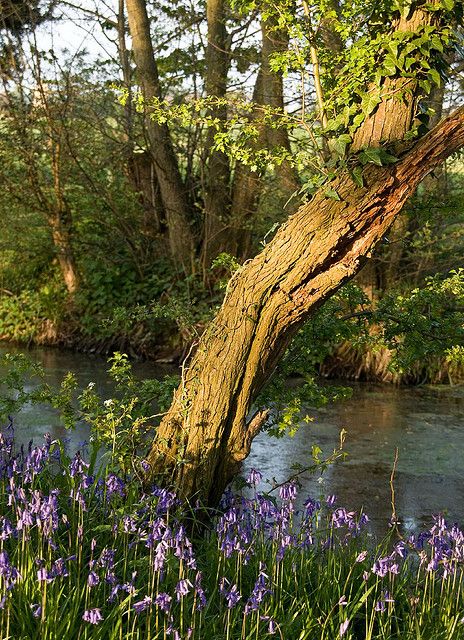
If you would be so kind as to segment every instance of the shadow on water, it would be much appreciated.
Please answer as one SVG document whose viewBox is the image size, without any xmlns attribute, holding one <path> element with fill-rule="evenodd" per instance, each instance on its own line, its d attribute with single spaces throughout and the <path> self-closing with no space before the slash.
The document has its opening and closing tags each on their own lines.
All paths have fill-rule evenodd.
<svg viewBox="0 0 464 640">
<path fill-rule="evenodd" d="M 360 384 L 353 386 L 353 397 L 318 410 L 306 410 L 316 420 L 310 424 L 303 424 L 294 438 L 273 439 L 263 433 L 256 438 L 244 469 L 245 473 L 252 467 L 260 469 L 267 479 L 282 482 L 292 473 L 292 464 L 307 465 L 310 461 L 311 446 L 317 442 L 327 456 L 338 444 L 340 431 L 343 427 L 347 432 L 345 447 L 348 457 L 328 469 L 321 479 L 315 476 L 303 477 L 302 497 L 336 494 L 339 504 L 351 509 L 363 509 L 369 516 L 377 533 L 384 532 L 391 513 L 389 481 L 396 447 L 400 450 L 395 481 L 396 493 L 396 510 L 404 529 L 411 530 L 430 524 L 432 514 L 443 512 L 453 521 L 464 523 L 464 468 L 462 458 L 464 443 L 464 387 L 404 388 Z M 58 385 L 69 370 L 75 374 L 81 388 L 93 381 L 104 399 L 112 396 L 113 386 L 107 375 L 108 364 L 101 357 L 51 349 L 34 349 L 26 353 L 45 367 L 48 383 Z M 71 451 L 78 449 L 89 434 L 84 424 L 71 432 L 64 430 L 55 411 L 45 406 L 27 406 L 16 418 L 16 434 L 19 441 L 25 443 L 31 439 L 39 444 L 45 432 L 50 432 L 53 438 L 68 438 Z M 134 363 L 134 373 L 141 377 L 160 377 L 173 372 L 172 368 L 146 363 Z M 20 350 L 2 344 L 0 354 Z"/>
</svg>

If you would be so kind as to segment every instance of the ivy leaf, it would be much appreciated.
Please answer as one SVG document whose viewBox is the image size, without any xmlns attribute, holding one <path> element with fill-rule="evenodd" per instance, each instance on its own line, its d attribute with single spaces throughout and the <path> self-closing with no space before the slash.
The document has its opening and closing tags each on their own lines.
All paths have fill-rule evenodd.
<svg viewBox="0 0 464 640">
<path fill-rule="evenodd" d="M 369 93 L 364 96 L 361 103 L 361 108 L 366 117 L 370 115 L 381 101 L 380 96 L 376 94 Z"/>
<path fill-rule="evenodd" d="M 396 74 L 397 68 L 397 59 L 391 54 L 387 54 L 387 55 L 384 60 L 383 66 L 384 74 L 387 76 L 392 76 Z"/>
<path fill-rule="evenodd" d="M 329 188 L 324 191 L 324 195 L 328 198 L 330 198 L 337 201 L 341 201 L 341 198 L 336 190 Z"/>
<path fill-rule="evenodd" d="M 398 55 L 398 42 L 394 41 L 392 41 L 388 43 L 387 47 L 395 59 Z"/>
<path fill-rule="evenodd" d="M 353 181 L 356 185 L 360 187 L 364 187 L 364 183 L 363 172 L 362 167 L 358 166 L 357 166 L 350 172 L 350 176 Z"/>
<path fill-rule="evenodd" d="M 436 69 L 430 69 L 427 74 L 428 78 L 438 86 L 438 87 L 441 86 L 441 77 L 439 73 Z"/>
<path fill-rule="evenodd" d="M 411 8 L 413 4 L 413 0 L 396 0 L 393 4 L 393 8 L 398 11 L 399 11 L 401 15 L 404 19 L 408 18 L 411 11 Z"/>
<path fill-rule="evenodd" d="M 335 152 L 339 157 L 344 157 L 346 150 L 347 146 L 352 142 L 352 137 L 348 134 L 342 134 L 331 143 Z"/>
<path fill-rule="evenodd" d="M 411 57 L 412 56 L 407 56 L 404 63 L 404 69 L 407 71 L 409 71 L 412 65 L 416 62 L 415 58 Z"/>
<path fill-rule="evenodd" d="M 396 162 L 399 159 L 390 154 L 381 147 L 370 147 L 365 149 L 359 154 L 359 158 L 360 162 L 364 165 L 369 163 L 374 164 L 378 166 L 382 166 Z"/>
<path fill-rule="evenodd" d="M 430 81 L 426 79 L 419 81 L 419 86 L 425 91 L 427 95 L 430 94 L 431 89 L 431 85 L 432 86 Z"/>
<path fill-rule="evenodd" d="M 359 158 L 360 162 L 364 165 L 370 163 L 375 164 L 382 167 L 382 162 L 380 156 L 380 148 L 367 148 L 359 154 Z"/>
<path fill-rule="evenodd" d="M 430 45 L 433 49 L 437 50 L 443 53 L 444 49 L 441 39 L 437 36 L 436 35 L 432 37 Z"/>
</svg>

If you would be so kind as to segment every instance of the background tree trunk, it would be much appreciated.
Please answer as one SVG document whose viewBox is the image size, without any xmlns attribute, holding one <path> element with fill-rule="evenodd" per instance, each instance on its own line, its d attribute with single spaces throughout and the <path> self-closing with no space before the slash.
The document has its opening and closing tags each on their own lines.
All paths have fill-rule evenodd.
<svg viewBox="0 0 464 640">
<path fill-rule="evenodd" d="M 225 153 L 213 149 L 214 141 L 214 129 L 209 129 L 205 147 L 205 154 L 207 163 L 204 205 L 204 218 L 201 262 L 205 281 L 212 261 L 221 251 L 227 250 L 229 232 L 227 228 L 227 223 L 230 206 L 230 166 L 229 159 Z M 226 27 L 225 0 L 207 0 L 207 11 L 208 41 L 206 55 L 206 66 L 205 87 L 207 96 L 222 99 L 226 96 L 228 71 L 230 58 Z M 225 123 L 227 119 L 227 105 L 219 104 L 211 110 L 211 116 Z"/>
<path fill-rule="evenodd" d="M 282 74 L 272 71 L 271 62 L 274 55 L 286 52 L 289 45 L 289 37 L 287 31 L 278 27 L 276 17 L 261 22 L 262 40 L 262 87 L 261 96 L 262 104 L 269 106 L 283 113 L 284 109 L 283 81 Z M 301 186 L 296 170 L 287 159 L 275 168 L 280 189 L 286 202 L 294 195 L 292 206 L 289 211 L 295 210 L 298 199 L 296 193 Z M 273 150 L 281 149 L 285 152 L 291 152 L 288 130 L 282 126 L 273 128 L 268 125 L 265 129 L 265 136 L 267 147 Z"/>
<path fill-rule="evenodd" d="M 270 64 L 273 54 L 281 53 L 287 50 L 289 42 L 288 33 L 283 29 L 278 29 L 275 16 L 261 21 L 262 44 L 261 65 L 256 79 L 252 101 L 255 105 L 253 116 L 258 122 L 262 115 L 261 106 L 270 106 L 282 113 L 284 109 L 283 86 L 282 74 L 272 71 Z M 264 184 L 258 173 L 239 162 L 235 169 L 230 220 L 235 244 L 231 252 L 243 260 L 250 256 L 251 240 L 248 221 L 256 213 Z M 297 171 L 285 159 L 275 170 L 278 184 L 285 202 L 295 195 L 287 208 L 287 212 L 293 212 L 296 208 L 298 200 L 296 193 L 300 186 Z M 261 122 L 259 126 L 260 134 L 256 144 L 258 148 L 268 147 L 275 150 L 279 148 L 286 152 L 290 152 L 290 143 L 287 129 L 282 127 L 273 128 Z"/>
<path fill-rule="evenodd" d="M 158 124 L 149 117 L 149 102 L 154 98 L 162 98 L 157 67 L 151 40 L 149 23 L 145 0 L 126 0 L 126 5 L 132 42 L 132 46 L 138 74 L 146 102 L 146 124 L 150 145 L 150 150 L 153 157 L 168 229 L 170 250 L 174 261 L 181 265 L 187 273 L 193 270 L 194 241 L 189 216 L 190 207 L 167 125 Z"/>
<path fill-rule="evenodd" d="M 51 151 L 51 161 L 54 189 L 54 200 L 51 210 L 48 214 L 48 222 L 50 227 L 60 269 L 67 290 L 71 299 L 79 288 L 80 280 L 72 246 L 71 241 L 72 216 L 64 196 L 63 187 L 61 177 L 61 163 L 60 159 L 61 151 L 61 142 L 50 139 Z"/>
</svg>

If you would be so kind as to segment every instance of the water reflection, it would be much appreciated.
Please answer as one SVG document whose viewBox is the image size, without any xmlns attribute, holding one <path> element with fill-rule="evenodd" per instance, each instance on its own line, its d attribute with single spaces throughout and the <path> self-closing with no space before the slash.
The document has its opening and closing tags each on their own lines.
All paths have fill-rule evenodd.
<svg viewBox="0 0 464 640">
<path fill-rule="evenodd" d="M 91 382 L 95 383 L 96 389 L 103 398 L 109 398 L 113 395 L 114 384 L 110 379 L 107 372 L 109 366 L 104 358 L 96 355 L 86 354 L 78 354 L 68 351 L 50 348 L 33 348 L 28 350 L 10 345 L 0 345 L 0 356 L 6 353 L 24 353 L 29 359 L 42 365 L 46 375 L 46 380 L 51 386 L 58 387 L 68 371 L 75 373 L 80 390 L 84 388 Z M 30 440 L 38 444 L 42 442 L 43 436 L 46 432 L 50 433 L 53 439 L 60 439 L 68 443 L 69 450 L 72 452 L 82 448 L 82 443 L 88 439 L 90 429 L 84 424 L 79 424 L 71 431 L 65 429 L 59 419 L 58 412 L 46 405 L 34 405 L 28 404 L 23 409 L 14 419 L 15 435 L 18 444 L 27 444 Z M 172 373 L 172 368 L 160 365 L 154 366 L 147 363 L 135 363 L 133 368 L 136 376 L 143 377 L 162 377 L 168 373 Z M 36 380 L 29 380 L 25 387 L 25 391 L 30 391 L 40 383 Z M 0 367 L 0 383 L 2 374 Z"/>
<path fill-rule="evenodd" d="M 421 388 L 399 389 L 386 386 L 359 385 L 354 388 L 353 397 L 312 413 L 317 418 L 313 424 L 303 425 L 294 439 L 287 439 L 269 444 L 264 433 L 255 442 L 246 467 L 255 466 L 263 471 L 266 477 L 282 481 L 288 476 L 289 469 L 293 463 L 307 464 L 311 444 L 318 442 L 327 456 L 337 445 L 340 431 L 344 427 L 347 431 L 345 446 L 348 457 L 328 469 L 322 478 L 303 477 L 303 491 L 317 497 L 323 492 L 337 495 L 339 503 L 355 509 L 362 509 L 370 515 L 375 532 L 383 532 L 392 512 L 389 482 L 396 448 L 399 454 L 395 483 L 396 491 L 396 511 L 405 530 L 415 529 L 429 524 L 433 513 L 445 512 L 452 521 L 464 522 L 464 469 L 462 465 L 464 401 L 464 390 L 460 388 Z"/>
<path fill-rule="evenodd" d="M 347 431 L 345 447 L 349 457 L 329 468 L 321 479 L 313 476 L 304 477 L 302 495 L 336 494 L 340 503 L 352 509 L 364 509 L 372 519 L 374 531 L 384 531 L 391 514 L 389 480 L 396 446 L 400 450 L 396 478 L 396 510 L 406 530 L 428 525 L 432 514 L 445 511 L 451 520 L 464 523 L 464 470 L 462 460 L 464 437 L 464 389 L 456 387 L 398 389 L 388 386 L 356 385 L 352 398 L 317 411 L 305 410 L 316 418 L 314 424 L 304 424 L 294 438 L 272 439 L 261 433 L 253 444 L 251 455 L 245 464 L 245 474 L 252 467 L 260 469 L 266 478 L 280 482 L 288 477 L 294 464 L 310 465 L 310 449 L 317 442 L 327 456 L 337 445 L 341 428 Z M 46 369 L 48 382 L 58 385 L 67 371 L 74 371 L 82 388 L 93 381 L 103 397 L 111 397 L 113 388 L 106 373 L 108 366 L 103 358 L 50 349 L 35 349 L 27 353 L 35 360 L 42 363 Z M 81 424 L 74 432 L 67 432 L 60 423 L 56 413 L 48 407 L 27 406 L 16 418 L 17 436 L 20 442 L 40 442 L 44 433 L 49 430 L 53 437 L 70 438 L 70 446 L 76 450 L 88 436 L 88 429 Z M 139 362 L 134 368 L 138 376 L 161 377 L 173 369 Z M 8 350 L 2 345 L 0 352 Z"/>
</svg>

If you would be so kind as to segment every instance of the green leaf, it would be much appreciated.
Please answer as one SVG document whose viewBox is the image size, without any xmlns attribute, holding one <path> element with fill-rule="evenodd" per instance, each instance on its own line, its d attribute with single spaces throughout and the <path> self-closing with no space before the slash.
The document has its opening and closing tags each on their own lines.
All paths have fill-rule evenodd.
<svg viewBox="0 0 464 640">
<path fill-rule="evenodd" d="M 354 117 L 351 130 L 356 130 L 362 123 L 365 119 L 366 116 L 362 113 L 360 114 L 359 114 Z"/>
<path fill-rule="evenodd" d="M 366 164 L 370 163 L 375 164 L 378 166 L 382 166 L 394 163 L 394 162 L 398 161 L 398 158 L 389 153 L 384 149 L 380 147 L 371 147 L 363 150 L 359 155 L 359 159 L 362 164 Z"/>
<path fill-rule="evenodd" d="M 436 35 L 432 37 L 431 42 L 431 48 L 432 48 L 439 51 L 443 53 L 444 49 L 441 39 L 437 36 Z"/>
<path fill-rule="evenodd" d="M 387 54 L 387 55 L 384 60 L 383 65 L 384 75 L 387 76 L 392 76 L 396 74 L 397 70 L 397 59 L 391 54 Z"/>
<path fill-rule="evenodd" d="M 431 83 L 428 79 L 424 79 L 419 82 L 419 86 L 425 91 L 427 95 L 430 94 L 431 88 Z"/>
<path fill-rule="evenodd" d="M 409 71 L 412 65 L 416 62 L 415 58 L 409 56 L 407 57 L 406 58 L 404 64 L 404 69 L 407 71 Z"/>
<path fill-rule="evenodd" d="M 361 103 L 361 108 L 366 117 L 370 115 L 381 101 L 381 97 L 377 94 L 369 93 L 364 96 Z"/>
<path fill-rule="evenodd" d="M 396 58 L 398 57 L 398 44 L 396 41 L 392 41 L 388 43 L 387 48 L 395 59 Z"/>
<path fill-rule="evenodd" d="M 341 199 L 339 195 L 336 190 L 332 189 L 329 188 L 324 191 L 324 195 L 328 198 L 329 198 L 333 199 L 337 201 L 341 201 Z"/>
<path fill-rule="evenodd" d="M 360 162 L 364 165 L 370 163 L 375 164 L 382 167 L 382 162 L 380 156 L 380 148 L 367 148 L 359 154 L 359 158 Z"/>
<path fill-rule="evenodd" d="M 352 142 L 352 137 L 348 134 L 342 134 L 332 142 L 332 146 L 335 152 L 340 157 L 344 157 L 346 150 L 347 146 Z"/>
<path fill-rule="evenodd" d="M 357 166 L 350 172 L 350 176 L 355 184 L 360 187 L 364 187 L 364 183 L 363 172 L 362 167 L 358 166 Z"/>
<path fill-rule="evenodd" d="M 436 69 L 430 69 L 427 74 L 428 78 L 438 86 L 438 87 L 441 86 L 441 81 L 442 83 L 441 77 L 439 73 Z"/>
<path fill-rule="evenodd" d="M 399 11 L 402 17 L 406 19 L 408 18 L 413 4 L 413 0 L 396 0 L 393 4 L 393 8 L 398 11 Z"/>
</svg>

